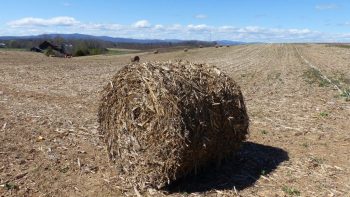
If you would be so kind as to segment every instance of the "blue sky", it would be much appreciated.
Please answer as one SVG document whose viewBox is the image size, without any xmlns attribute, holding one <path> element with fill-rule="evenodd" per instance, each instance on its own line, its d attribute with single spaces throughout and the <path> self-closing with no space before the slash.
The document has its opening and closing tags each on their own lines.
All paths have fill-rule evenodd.
<svg viewBox="0 0 350 197">
<path fill-rule="evenodd" d="M 246 41 L 279 42 L 309 42 L 317 41 L 329 42 L 336 41 L 350 42 L 350 1 L 346 0 L 323 1 L 319 0 L 246 0 L 242 1 L 224 0 L 126 0 L 85 1 L 81 0 L 52 1 L 35 0 L 1 0 L 0 17 L 0 35 L 35 35 L 45 33 L 78 33 L 118 37 L 141 38 L 217 40 L 222 39 Z"/>
</svg>

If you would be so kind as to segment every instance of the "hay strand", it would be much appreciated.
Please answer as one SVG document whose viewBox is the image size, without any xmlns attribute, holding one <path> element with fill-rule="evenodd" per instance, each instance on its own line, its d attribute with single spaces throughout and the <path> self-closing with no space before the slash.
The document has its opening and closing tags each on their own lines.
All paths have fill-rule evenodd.
<svg viewBox="0 0 350 197">
<path fill-rule="evenodd" d="M 247 135 L 249 122 L 243 98 L 240 89 L 234 81 L 215 67 L 204 64 L 196 64 L 178 61 L 180 62 L 157 62 L 128 65 L 119 71 L 112 80 L 112 84 L 105 85 L 103 92 L 99 112 L 100 133 L 106 142 L 109 157 L 115 164 L 118 170 L 118 175 L 122 181 L 123 187 L 138 189 L 142 191 L 147 188 L 162 188 L 171 182 L 212 162 L 219 162 L 225 157 L 235 152 Z"/>
</svg>

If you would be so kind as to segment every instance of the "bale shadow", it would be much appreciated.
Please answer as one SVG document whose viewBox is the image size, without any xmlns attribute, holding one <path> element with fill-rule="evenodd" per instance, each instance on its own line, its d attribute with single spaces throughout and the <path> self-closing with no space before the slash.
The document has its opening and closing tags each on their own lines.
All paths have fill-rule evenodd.
<svg viewBox="0 0 350 197">
<path fill-rule="evenodd" d="M 288 153 L 282 149 L 250 142 L 244 142 L 238 153 L 222 162 L 219 168 L 213 166 L 209 166 L 200 173 L 195 176 L 193 174 L 174 182 L 165 188 L 165 191 L 171 193 L 184 192 L 189 193 L 200 192 L 204 192 L 212 190 L 229 190 L 235 188 L 238 190 L 242 190 L 253 185 L 260 177 L 262 175 L 266 175 L 275 170 L 280 163 L 289 159 Z"/>
</svg>

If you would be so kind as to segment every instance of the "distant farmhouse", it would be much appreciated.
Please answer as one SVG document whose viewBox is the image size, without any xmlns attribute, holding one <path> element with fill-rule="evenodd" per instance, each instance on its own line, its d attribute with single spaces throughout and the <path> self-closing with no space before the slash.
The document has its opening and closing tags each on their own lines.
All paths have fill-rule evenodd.
<svg viewBox="0 0 350 197">
<path fill-rule="evenodd" d="M 6 44 L 4 43 L 0 43 L 0 48 L 2 48 L 6 47 Z"/>
</svg>

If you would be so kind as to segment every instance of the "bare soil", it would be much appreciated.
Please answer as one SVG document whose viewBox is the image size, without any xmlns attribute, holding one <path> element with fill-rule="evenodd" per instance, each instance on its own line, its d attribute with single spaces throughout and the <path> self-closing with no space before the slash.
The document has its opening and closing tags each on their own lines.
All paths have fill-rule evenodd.
<svg viewBox="0 0 350 197">
<path fill-rule="evenodd" d="M 218 48 L 205 48 L 156 54 L 150 53 L 139 54 L 141 61 L 160 61 L 182 59 L 216 65 L 226 72 L 240 84 L 243 92 L 251 121 L 250 126 L 250 136 L 236 155 L 226 159 L 220 168 L 208 168 L 196 177 L 189 177 L 179 181 L 163 191 L 151 190 L 143 196 L 317 196 L 350 196 L 350 102 L 346 101 L 346 96 L 334 88 L 334 84 L 344 91 L 350 87 L 350 49 L 324 45 L 261 44 Z M 130 61 L 131 55 L 107 56 L 95 56 L 67 59 L 46 57 L 41 54 L 26 52 L 1 50 L 0 56 L 0 196 L 137 196 L 138 191 L 126 191 L 118 185 L 116 172 L 108 160 L 104 144 L 98 136 L 97 109 L 99 102 L 100 92 L 116 72 Z M 331 84 L 324 81 L 324 75 L 331 80 Z M 318 71 L 313 70 L 310 65 L 316 67 Z"/>
</svg>

